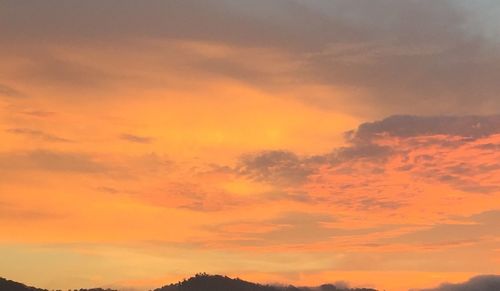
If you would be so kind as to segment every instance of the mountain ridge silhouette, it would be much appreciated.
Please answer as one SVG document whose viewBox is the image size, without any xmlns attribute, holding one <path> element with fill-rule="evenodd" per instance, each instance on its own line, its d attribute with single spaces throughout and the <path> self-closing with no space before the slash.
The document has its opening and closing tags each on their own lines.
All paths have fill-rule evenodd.
<svg viewBox="0 0 500 291">
<path fill-rule="evenodd" d="M 152 291 L 377 291 L 376 289 L 366 288 L 344 288 L 338 287 L 332 284 L 326 284 L 316 287 L 298 287 L 291 285 L 286 286 L 270 285 L 264 285 L 243 280 L 239 278 L 230 278 L 226 276 L 218 275 L 211 275 L 204 273 L 199 273 L 192 277 L 179 282 L 163 286 Z"/>
<path fill-rule="evenodd" d="M 0 277 L 0 291 L 49 291 L 48 289 L 44 289 L 25 285 L 25 284 L 10 280 Z M 117 290 L 110 289 L 96 288 L 86 289 L 80 288 L 82 289 L 70 289 L 66 291 L 119 291 Z M 56 290 L 59 291 L 63 291 L 61 290 Z"/>
<path fill-rule="evenodd" d="M 317 287 L 298 287 L 291 285 L 285 286 L 271 285 L 267 285 L 246 281 L 239 278 L 232 278 L 220 275 L 211 275 L 204 273 L 199 273 L 194 276 L 176 283 L 172 283 L 159 288 L 154 289 L 151 291 L 377 291 L 379 290 L 368 288 L 348 288 L 332 285 L 334 284 L 324 284 Z M 0 277 L 0 291 L 49 291 L 48 289 L 36 288 L 17 282 L 5 279 Z M 113 289 L 92 288 L 90 289 L 72 289 L 67 291 L 118 291 Z"/>
</svg>

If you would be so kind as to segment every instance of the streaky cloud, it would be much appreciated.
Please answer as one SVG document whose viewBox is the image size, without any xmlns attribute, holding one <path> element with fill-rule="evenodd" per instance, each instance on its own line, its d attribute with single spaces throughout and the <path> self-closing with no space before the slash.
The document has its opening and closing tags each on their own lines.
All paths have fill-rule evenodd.
<svg viewBox="0 0 500 291">
<path fill-rule="evenodd" d="M 132 134 L 125 134 L 127 133 L 120 135 L 120 138 L 123 140 L 128 141 L 133 143 L 146 144 L 153 142 L 153 138 L 150 137 L 140 136 Z"/>
<path fill-rule="evenodd" d="M 25 128 L 9 128 L 11 129 L 7 129 L 7 132 L 14 134 L 27 136 L 30 137 L 50 142 L 72 142 L 71 140 L 64 138 L 35 129 Z"/>
</svg>

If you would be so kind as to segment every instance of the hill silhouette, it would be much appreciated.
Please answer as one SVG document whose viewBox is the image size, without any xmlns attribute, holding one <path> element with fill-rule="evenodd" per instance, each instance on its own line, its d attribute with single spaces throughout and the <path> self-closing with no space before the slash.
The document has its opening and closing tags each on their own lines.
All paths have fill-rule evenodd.
<svg viewBox="0 0 500 291">
<path fill-rule="evenodd" d="M 216 275 L 210 275 L 203 273 L 201 273 L 177 283 L 164 286 L 153 291 L 378 291 L 374 289 L 362 288 L 357 288 L 351 289 L 338 287 L 332 284 L 327 284 L 316 287 L 296 287 L 291 285 L 285 286 L 263 285 L 242 280 L 238 278 L 233 279 L 226 276 Z"/>
<path fill-rule="evenodd" d="M 48 291 L 46 290 L 28 286 L 24 285 L 24 284 L 9 280 L 2 278 L 0 278 L 0 290 L 3 291 Z"/>
<path fill-rule="evenodd" d="M 287 286 L 264 285 L 250 282 L 239 279 L 240 278 L 233 279 L 226 276 L 216 275 L 209 275 L 205 273 L 200 273 L 188 279 L 172 284 L 164 286 L 160 288 L 154 289 L 154 291 L 378 291 L 374 289 L 364 288 L 344 288 L 329 284 L 322 285 L 318 287 L 296 287 L 291 285 Z M 48 290 L 29 286 L 13 281 L 2 278 L 0 278 L 0 291 L 50 291 Z M 95 288 L 91 289 L 81 289 L 67 290 L 70 291 L 117 291 L 110 289 Z"/>
<path fill-rule="evenodd" d="M 0 291 L 48 291 L 50 290 L 28 286 L 24 284 L 17 282 L 5 279 L 0 277 Z M 67 290 L 70 291 L 116 291 L 118 290 L 107 289 L 97 288 L 94 288 L 90 289 L 81 289 Z"/>
</svg>

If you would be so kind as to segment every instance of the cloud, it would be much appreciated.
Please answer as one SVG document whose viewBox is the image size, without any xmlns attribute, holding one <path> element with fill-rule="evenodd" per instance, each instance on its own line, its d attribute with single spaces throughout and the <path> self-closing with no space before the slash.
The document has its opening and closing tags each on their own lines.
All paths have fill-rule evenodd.
<svg viewBox="0 0 500 291">
<path fill-rule="evenodd" d="M 399 115 L 389 117 L 379 121 L 361 124 L 357 129 L 346 133 L 346 146 L 337 148 L 327 153 L 306 156 L 287 151 L 265 151 L 243 155 L 240 159 L 238 165 L 228 170 L 243 177 L 277 186 L 291 186 L 296 187 L 310 183 L 315 179 L 324 179 L 320 172 L 328 169 L 337 171 L 331 175 L 364 173 L 374 177 L 387 171 L 404 172 L 414 176 L 442 184 L 448 184 L 463 191 L 474 193 L 492 193 L 500 189 L 499 181 L 494 178 L 500 167 L 491 161 L 497 153 L 496 149 L 498 144 L 497 137 L 500 137 L 500 115 L 480 116 L 411 116 Z M 357 201 L 365 206 L 387 208 L 398 207 L 406 203 L 364 197 Z M 305 193 L 300 189 L 287 189 L 295 193 Z M 220 167 L 221 171 L 227 171 L 228 167 Z M 476 158 L 470 159 L 473 152 Z M 356 184 L 363 185 L 360 180 Z M 439 151 L 439 155 L 432 154 Z"/>
<path fill-rule="evenodd" d="M 472 278 L 466 282 L 462 283 L 454 284 L 446 283 L 436 288 L 430 289 L 420 289 L 420 291 L 495 291 L 500 290 L 500 275 L 482 275 L 478 276 Z"/>
<path fill-rule="evenodd" d="M 320 42 L 327 42 L 321 38 L 326 35 L 331 40 L 339 29 L 335 25 L 328 30 L 321 29 L 322 25 L 334 24 L 336 21 L 329 21 L 327 17 L 322 17 L 307 6 L 296 1 L 276 0 L 270 1 L 258 0 L 251 3 L 244 1 L 206 0 L 193 0 L 168 2 L 158 1 L 149 1 L 140 5 L 134 1 L 118 1 L 114 0 L 100 1 L 73 2 L 69 5 L 61 5 L 56 1 L 49 1 L 43 6 L 34 1 L 29 6 L 13 1 L 2 2 L 0 17 L 2 24 L 10 24 L 7 28 L 3 25 L 0 31 L 8 38 L 25 40 L 31 38 L 38 39 L 42 37 L 46 39 L 71 40 L 100 40 L 133 39 L 139 36 L 154 38 L 172 39 L 205 40 L 243 45 L 268 46 L 311 47 Z M 61 13 L 67 16 L 61 17 Z"/>
<path fill-rule="evenodd" d="M 486 144 L 481 144 L 476 146 L 476 148 L 483 150 L 493 151 L 497 151 L 500 150 L 500 144 L 488 143 L 484 143 Z"/>
<path fill-rule="evenodd" d="M 393 153 L 393 149 L 388 146 L 378 145 L 373 143 L 369 141 L 370 142 L 353 144 L 353 145 L 336 149 L 331 153 L 327 156 L 332 164 L 355 160 L 358 159 L 383 159 L 388 157 Z"/>
<path fill-rule="evenodd" d="M 351 131 L 346 134 L 348 139 L 352 142 L 365 142 L 388 135 L 392 137 L 408 138 L 419 136 L 446 135 L 449 136 L 455 136 L 467 138 L 477 138 L 486 137 L 495 134 L 500 134 L 500 115 L 478 116 L 424 116 L 394 115 L 379 121 L 361 124 L 355 131 Z"/>
<path fill-rule="evenodd" d="M 406 234 L 387 240 L 380 241 L 380 243 L 402 243 L 419 245 L 423 247 L 430 248 L 439 247 L 443 245 L 451 245 L 464 242 L 476 244 L 485 240 L 489 240 L 493 237 L 500 236 L 500 210 L 485 212 L 467 217 L 461 217 L 455 218 L 455 223 L 438 224 L 426 229 Z"/>
<path fill-rule="evenodd" d="M 496 113 L 500 108 L 500 104 L 493 94 L 498 88 L 495 79 L 498 75 L 500 60 L 497 41 L 483 38 L 482 29 L 470 23 L 486 23 L 478 20 L 457 1 L 442 1 L 430 3 L 419 1 L 380 1 L 374 2 L 362 1 L 331 1 L 330 5 L 317 1 L 322 4 L 324 13 L 339 21 L 354 32 L 350 33 L 353 39 L 339 38 L 320 48 L 319 52 L 311 53 L 307 63 L 309 78 L 321 83 L 352 89 L 356 93 L 349 97 L 358 100 L 352 104 L 360 110 L 375 110 L 380 114 L 386 115 L 395 112 L 422 114 L 433 114 Z M 479 5 L 484 12 L 497 7 L 499 3 L 483 2 Z M 327 98 L 311 99 L 324 106 L 335 105 L 334 101 Z M 346 16 L 335 15 L 334 10 Z"/>
<path fill-rule="evenodd" d="M 7 132 L 14 134 L 27 136 L 45 141 L 52 142 L 70 142 L 72 141 L 64 138 L 63 138 L 50 134 L 44 132 L 39 130 L 26 128 L 12 128 L 7 130 Z"/>
<path fill-rule="evenodd" d="M 463 201 L 483 199 L 479 196 L 490 197 L 500 191 L 500 166 L 495 161 L 500 158 L 499 153 L 493 145 L 500 144 L 499 120 L 497 116 L 396 116 L 377 121 L 363 124 L 347 135 L 346 145 L 326 153 L 313 155 L 302 155 L 287 151 L 265 151 L 243 155 L 235 167 L 222 166 L 213 170 L 231 179 L 233 175 L 268 184 L 272 189 L 253 198 L 258 200 L 289 201 L 311 205 L 329 205 L 354 212 L 374 211 L 388 213 L 396 213 L 402 209 L 407 209 L 425 199 L 446 201 L 451 193 Z M 467 225 L 448 225 L 442 233 L 453 232 L 456 228 L 458 233 L 470 231 L 472 233 L 488 231 L 489 227 L 483 227 Z M 464 240 L 458 237 L 453 240 L 462 244 Z M 428 242 L 429 246 L 447 242 Z M 471 242 L 476 239 L 471 237 L 465 240 Z M 406 133 L 405 128 L 409 129 L 411 133 Z"/>
<path fill-rule="evenodd" d="M 0 168 L 2 171 L 21 170 L 38 170 L 52 172 L 87 173 L 101 173 L 106 171 L 106 167 L 103 165 L 97 162 L 91 157 L 87 155 L 78 153 L 59 152 L 44 150 L 34 150 L 36 151 L 16 152 L 6 152 L 0 153 Z"/>
<path fill-rule="evenodd" d="M 133 143 L 148 144 L 152 142 L 154 138 L 141 136 L 130 134 L 123 134 L 119 137 L 123 140 L 125 140 Z"/>
<path fill-rule="evenodd" d="M 35 86 L 47 86 L 50 88 L 77 88 L 81 91 L 95 90 L 97 89 L 110 88 L 113 83 L 112 81 L 120 80 L 122 77 L 120 73 L 112 70 L 107 70 L 95 64 L 81 60 L 75 60 L 61 52 L 46 50 L 43 49 L 33 54 L 25 56 L 30 60 L 25 64 L 21 65 L 15 75 L 21 80 L 28 81 Z"/>
<path fill-rule="evenodd" d="M 259 235 L 259 239 L 263 240 L 269 243 L 288 243 L 292 244 L 297 243 L 302 243 L 327 240 L 334 235 L 339 235 L 340 231 L 331 229 L 325 226 L 326 223 L 336 220 L 330 215 L 314 213 L 315 214 L 296 212 L 282 214 L 284 215 L 268 222 L 279 227 L 278 228 L 267 233 Z"/>
<path fill-rule="evenodd" d="M 29 111 L 24 111 L 19 113 L 21 113 L 28 116 L 40 118 L 47 118 L 52 117 L 56 115 L 56 113 L 51 111 L 33 110 Z"/>
<path fill-rule="evenodd" d="M 142 195 L 134 195 L 142 201 L 155 206 L 155 207 L 174 208 L 194 211 L 199 212 L 215 212 L 233 209 L 248 202 L 248 200 L 243 199 L 209 183 L 199 183 L 190 179 L 186 179 L 179 178 L 172 180 L 169 179 L 168 173 L 158 176 L 162 179 L 161 186 L 149 188 L 146 190 L 142 187 L 138 189 L 129 189 L 126 191 L 119 190 L 109 187 L 101 188 L 101 191 L 109 192 L 114 191 L 134 193 L 142 193 Z"/>
<path fill-rule="evenodd" d="M 10 87 L 6 85 L 0 84 L 0 96 L 16 98 L 22 98 L 27 96 L 25 95 L 19 91 Z"/>
<path fill-rule="evenodd" d="M 390 147 L 370 143 L 366 144 L 358 144 L 346 147 L 341 147 L 336 149 L 329 153 L 319 155 L 307 156 L 300 156 L 294 153 L 287 151 L 266 151 L 250 154 L 243 155 L 240 159 L 240 163 L 234 170 L 237 174 L 248 177 L 257 181 L 267 182 L 278 185 L 296 185 L 301 184 L 307 181 L 308 177 L 315 173 L 322 166 L 331 166 L 359 160 L 377 160 L 389 157 L 392 151 Z"/>
<path fill-rule="evenodd" d="M 492 163 L 497 153 L 495 150 L 500 136 L 500 115 L 472 116 L 420 116 L 399 115 L 386 118 L 382 120 L 361 124 L 357 129 L 346 133 L 346 139 L 351 145 L 348 150 L 365 147 L 369 145 L 378 145 L 385 148 L 385 160 L 374 161 L 382 168 L 387 168 L 388 162 L 392 165 L 390 169 L 408 173 L 413 176 L 442 184 L 447 184 L 466 192 L 475 193 L 493 193 L 500 189 L 499 181 L 494 178 L 500 169 L 496 163 Z"/>
<path fill-rule="evenodd" d="M 246 247 L 292 246 L 303 245 L 310 243 L 330 242 L 334 243 L 352 239 L 356 237 L 363 237 L 374 233 L 378 233 L 397 228 L 397 226 L 386 225 L 374 227 L 369 227 L 355 228 L 349 227 L 345 228 L 332 226 L 333 223 L 339 222 L 336 216 L 327 213 L 315 212 L 289 211 L 278 214 L 276 217 L 269 219 L 257 220 L 247 220 L 235 221 L 207 227 L 208 229 L 218 234 L 217 239 L 221 238 L 224 244 L 235 248 Z"/>
<path fill-rule="evenodd" d="M 106 70 L 64 57 L 51 51 L 33 56 L 32 46 L 56 42 L 69 47 L 69 51 L 82 56 L 82 60 L 94 60 L 93 55 L 75 51 L 75 44 L 83 43 L 89 48 L 103 46 L 120 48 L 114 55 L 125 68 L 130 68 L 131 61 L 127 53 L 151 48 L 146 40 L 155 40 L 169 44 L 180 42 L 210 43 L 234 49 L 235 54 L 218 57 L 194 57 L 187 52 L 175 58 L 186 60 L 186 65 L 176 66 L 165 62 L 165 47 L 157 46 L 151 54 L 157 57 L 143 61 L 131 79 L 141 76 L 147 78 L 143 72 L 159 66 L 165 71 L 187 67 L 202 73 L 219 74 L 243 81 L 256 87 L 268 89 L 275 80 L 286 90 L 301 85 L 323 85 L 333 89 L 348 88 L 347 101 L 337 94 L 322 96 L 297 96 L 301 101 L 324 108 L 344 108 L 353 112 L 378 116 L 399 112 L 415 114 L 482 114 L 499 112 L 500 103 L 495 93 L 500 90 L 499 79 L 500 54 L 497 41 L 486 35 L 485 31 L 495 29 L 497 21 L 493 13 L 478 13 L 497 11 L 500 5 L 493 1 L 482 1 L 473 7 L 465 1 L 434 1 L 430 3 L 414 0 L 405 1 L 385 0 L 376 1 L 282 0 L 231 1 L 223 0 L 151 1 L 144 3 L 128 0 L 76 1 L 63 5 L 58 1 L 28 1 L 29 5 L 11 0 L 0 3 L 0 33 L 6 49 L 16 43 L 12 51 L 30 56 L 34 63 L 11 76 L 28 78 L 42 84 L 78 86 L 82 88 L 102 87 L 110 82 L 124 79 L 123 69 Z M 257 69 L 240 60 L 250 58 L 240 53 L 240 48 L 258 48 L 251 57 L 258 63 L 268 63 L 272 60 L 273 66 L 287 68 L 279 71 L 280 78 L 274 78 L 273 73 Z M 288 56 L 282 59 L 268 56 Z"/>
<path fill-rule="evenodd" d="M 25 207 L 6 203 L 0 202 L 0 221 L 4 220 L 8 221 L 14 219 L 17 221 L 27 221 L 31 220 L 36 221 L 47 219 L 54 219 L 61 218 L 62 215 L 55 213 L 49 213 L 44 210 L 36 209 L 29 209 Z"/>
<path fill-rule="evenodd" d="M 266 151 L 253 154 L 248 154 L 241 157 L 240 164 L 236 167 L 236 172 L 242 175 L 258 181 L 271 182 L 275 184 L 294 184 L 304 182 L 313 170 L 308 160 L 302 158 L 291 152 L 285 151 Z"/>
</svg>

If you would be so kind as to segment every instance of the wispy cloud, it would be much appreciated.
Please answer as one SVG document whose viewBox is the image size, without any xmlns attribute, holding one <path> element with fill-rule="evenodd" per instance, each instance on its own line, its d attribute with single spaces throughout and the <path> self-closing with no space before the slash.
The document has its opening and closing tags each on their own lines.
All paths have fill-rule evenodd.
<svg viewBox="0 0 500 291">
<path fill-rule="evenodd" d="M 133 143 L 148 144 L 153 142 L 154 140 L 153 138 L 149 137 L 141 136 L 130 134 L 123 134 L 119 137 L 123 140 L 125 140 Z"/>
<path fill-rule="evenodd" d="M 87 173 L 101 173 L 106 171 L 106 167 L 93 159 L 91 156 L 79 153 L 75 153 L 41 150 L 34 150 L 36 151 L 14 152 L 4 152 L 0 153 L 0 163 L 2 171 L 23 170 L 36 170 L 52 172 Z"/>
<path fill-rule="evenodd" d="M 52 142 L 72 142 L 71 140 L 56 136 L 39 130 L 26 128 L 11 128 L 6 131 L 13 134 L 22 135 L 45 141 Z"/>
<path fill-rule="evenodd" d="M 22 98 L 27 96 L 15 89 L 6 85 L 0 84 L 0 96 L 3 97 Z"/>
</svg>

